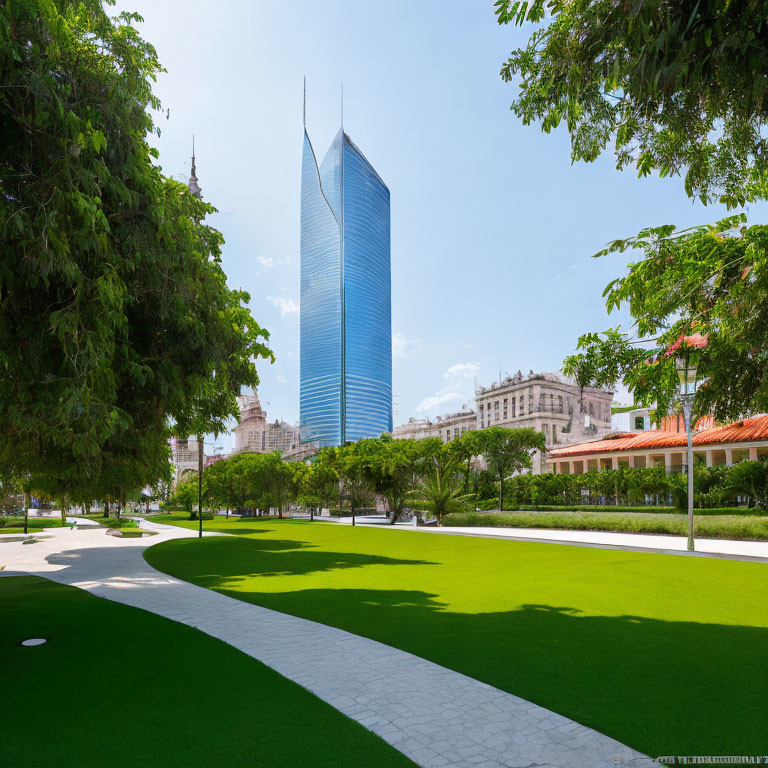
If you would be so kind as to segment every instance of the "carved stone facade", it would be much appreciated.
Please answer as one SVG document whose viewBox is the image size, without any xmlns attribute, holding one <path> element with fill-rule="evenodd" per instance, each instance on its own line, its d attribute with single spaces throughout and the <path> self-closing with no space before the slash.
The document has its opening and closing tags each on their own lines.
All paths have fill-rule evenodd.
<svg viewBox="0 0 768 768">
<path fill-rule="evenodd" d="M 548 451 L 556 447 L 597 438 L 611 431 L 611 407 L 614 392 L 588 388 L 580 391 L 577 385 L 556 374 L 531 372 L 526 376 L 519 372 L 515 375 L 485 387 L 477 387 L 475 395 L 476 411 L 465 405 L 461 411 L 431 420 L 413 418 L 393 430 L 393 437 L 397 439 L 420 439 L 437 436 L 447 442 L 467 431 L 495 426 L 514 428 L 532 428 L 544 434 Z M 538 473 L 545 470 L 541 455 L 534 456 L 533 472 Z"/>
<path fill-rule="evenodd" d="M 272 422 L 267 422 L 266 413 L 261 406 L 258 396 L 256 392 L 252 395 L 238 397 L 238 404 L 240 408 L 240 419 L 237 425 L 233 430 L 233 453 L 251 452 L 268 453 L 277 450 L 287 453 L 299 443 L 299 429 L 284 421 L 276 420 Z"/>
<path fill-rule="evenodd" d="M 477 428 L 481 429 L 493 426 L 501 426 L 511 428 L 532 428 L 544 434 L 547 450 L 595 438 L 608 433 L 611 429 L 611 407 L 614 392 L 586 387 L 582 392 L 577 385 L 554 373 L 535 373 L 531 371 L 527 376 L 518 371 L 515 375 L 476 390 L 477 418 Z M 535 454 L 533 470 L 535 474 L 546 470 L 541 455 Z"/>
<path fill-rule="evenodd" d="M 475 411 L 464 405 L 461 411 L 437 417 L 433 420 L 429 419 L 417 419 L 412 417 L 404 424 L 397 426 L 392 433 L 394 439 L 423 439 L 429 437 L 440 437 L 444 443 L 448 442 L 466 432 L 477 428 L 477 420 Z"/>
</svg>

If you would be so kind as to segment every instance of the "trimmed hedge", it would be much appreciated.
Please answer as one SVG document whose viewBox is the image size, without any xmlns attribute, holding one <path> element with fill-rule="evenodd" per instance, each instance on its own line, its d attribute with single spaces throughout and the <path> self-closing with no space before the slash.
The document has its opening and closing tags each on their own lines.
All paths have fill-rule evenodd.
<svg viewBox="0 0 768 768">
<path fill-rule="evenodd" d="M 562 505 L 534 505 L 526 506 L 522 505 L 514 508 L 508 507 L 503 511 L 516 512 L 569 512 L 599 514 L 618 513 L 668 514 L 675 515 L 687 515 L 686 511 L 670 506 L 643 506 L 579 505 L 568 506 Z M 758 507 L 751 508 L 743 507 L 723 507 L 715 508 L 694 509 L 694 514 L 698 516 L 716 516 L 729 515 L 755 517 L 768 517 L 768 508 Z M 498 500 L 494 499 L 471 503 L 475 507 L 483 511 L 497 510 Z"/>
<path fill-rule="evenodd" d="M 446 515 L 443 525 L 461 527 L 507 527 L 599 531 L 680 535 L 687 535 L 687 523 L 684 514 L 647 514 L 643 513 L 607 514 L 564 512 L 557 513 L 513 512 L 487 514 L 475 513 Z M 716 538 L 740 540 L 768 540 L 768 518 L 740 515 L 708 517 L 696 515 L 694 519 L 695 535 L 701 538 Z"/>
</svg>

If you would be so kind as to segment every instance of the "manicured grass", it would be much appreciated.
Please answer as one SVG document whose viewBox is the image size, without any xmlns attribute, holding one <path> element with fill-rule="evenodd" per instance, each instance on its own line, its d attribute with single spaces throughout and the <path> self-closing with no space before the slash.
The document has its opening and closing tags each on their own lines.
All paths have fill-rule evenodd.
<svg viewBox="0 0 768 768">
<path fill-rule="evenodd" d="M 370 732 L 301 688 L 231 646 L 186 626 L 134 608 L 100 599 L 83 591 L 34 577 L 1 577 L 0 586 L 0 670 L 4 707 L 0 765 L 30 768 L 103 768 L 132 768 L 154 766 L 187 768 L 238 767 L 281 768 L 382 766 L 404 768 L 414 764 Z M 35 637 L 49 638 L 46 645 L 21 648 L 20 641 Z"/>
<path fill-rule="evenodd" d="M 662 754 L 763 754 L 768 743 L 768 570 L 767 564 L 454 536 L 303 521 L 213 520 L 206 528 L 240 535 L 164 542 L 147 550 L 146 559 L 157 569 L 240 599 L 344 629 L 414 653 L 552 709 L 654 756 Z"/>
<path fill-rule="evenodd" d="M 471 512 L 464 514 L 455 513 L 445 517 L 445 525 L 451 526 L 535 528 L 665 534 L 682 536 L 687 535 L 687 516 L 678 514 L 639 513 L 631 512 L 616 513 L 572 512 L 547 512 L 523 511 L 524 512 L 484 513 Z M 701 538 L 709 538 L 743 540 L 768 540 L 768 517 L 725 515 L 718 516 L 694 515 L 695 535 Z"/>
</svg>

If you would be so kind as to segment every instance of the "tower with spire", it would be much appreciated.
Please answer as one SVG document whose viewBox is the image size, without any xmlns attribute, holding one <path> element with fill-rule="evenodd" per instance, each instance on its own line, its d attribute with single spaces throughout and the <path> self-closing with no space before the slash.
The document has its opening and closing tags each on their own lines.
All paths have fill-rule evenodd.
<svg viewBox="0 0 768 768">
<path fill-rule="evenodd" d="M 198 178 L 196 174 L 195 152 L 194 135 L 193 136 L 193 146 L 191 170 L 191 174 L 189 178 L 188 187 L 192 195 L 198 198 L 202 198 L 202 191 L 198 183 Z"/>
<path fill-rule="evenodd" d="M 390 194 L 386 184 L 341 126 L 322 162 L 318 164 L 306 127 L 306 81 L 304 95 L 304 133 L 301 188 L 300 339 L 300 425 L 302 442 L 336 446 L 392 431 L 392 364 L 390 224 Z"/>
</svg>

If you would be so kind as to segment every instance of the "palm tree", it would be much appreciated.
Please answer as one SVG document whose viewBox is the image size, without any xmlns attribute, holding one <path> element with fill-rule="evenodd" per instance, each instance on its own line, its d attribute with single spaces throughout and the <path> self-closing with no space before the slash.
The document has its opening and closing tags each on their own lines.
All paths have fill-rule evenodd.
<svg viewBox="0 0 768 768">
<path fill-rule="evenodd" d="M 412 492 L 412 496 L 436 517 L 438 525 L 442 525 L 443 517 L 447 514 L 464 511 L 466 507 L 465 501 L 469 496 L 463 493 L 463 486 L 462 467 L 454 459 L 441 461 L 435 460 L 434 466 L 421 482 Z"/>
</svg>

